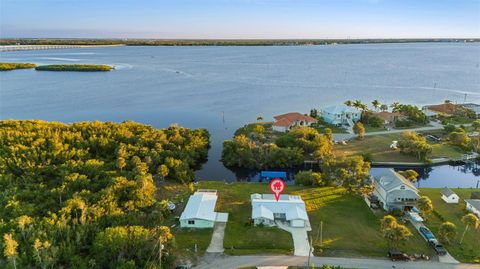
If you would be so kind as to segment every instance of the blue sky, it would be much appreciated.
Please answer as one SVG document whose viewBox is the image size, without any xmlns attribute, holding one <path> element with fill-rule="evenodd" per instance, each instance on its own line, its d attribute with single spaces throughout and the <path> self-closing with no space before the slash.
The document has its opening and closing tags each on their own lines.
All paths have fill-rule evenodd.
<svg viewBox="0 0 480 269">
<path fill-rule="evenodd" d="M 101 38 L 389 38 L 480 37 L 480 0 L 0 0 L 0 37 L 51 37 L 78 38 L 82 37 Z"/>
</svg>

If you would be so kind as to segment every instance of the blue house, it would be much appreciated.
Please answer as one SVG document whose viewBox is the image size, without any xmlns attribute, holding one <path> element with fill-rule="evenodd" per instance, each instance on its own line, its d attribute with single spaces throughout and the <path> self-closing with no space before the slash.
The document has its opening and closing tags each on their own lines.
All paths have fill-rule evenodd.
<svg viewBox="0 0 480 269">
<path fill-rule="evenodd" d="M 361 116 L 361 112 L 358 108 L 351 107 L 344 105 L 335 105 L 337 106 L 332 106 L 321 109 L 321 116 L 325 122 L 336 125 L 348 125 L 353 126 L 353 122 L 354 123 L 360 120 Z"/>
</svg>

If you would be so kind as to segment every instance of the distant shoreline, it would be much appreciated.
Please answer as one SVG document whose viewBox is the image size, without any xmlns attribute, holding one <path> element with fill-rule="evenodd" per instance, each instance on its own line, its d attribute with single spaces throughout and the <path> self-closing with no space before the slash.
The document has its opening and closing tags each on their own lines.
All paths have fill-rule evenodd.
<svg viewBox="0 0 480 269">
<path fill-rule="evenodd" d="M 31 39 L 27 38 L 11 39 L 0 39 L 0 45 L 6 46 L 10 45 L 74 45 L 78 46 L 107 45 L 145 46 L 297 46 L 320 45 L 360 44 L 373 44 L 396 43 L 445 43 L 476 43 L 480 42 L 480 38 L 454 38 L 410 39 L 55 39 Z"/>
</svg>

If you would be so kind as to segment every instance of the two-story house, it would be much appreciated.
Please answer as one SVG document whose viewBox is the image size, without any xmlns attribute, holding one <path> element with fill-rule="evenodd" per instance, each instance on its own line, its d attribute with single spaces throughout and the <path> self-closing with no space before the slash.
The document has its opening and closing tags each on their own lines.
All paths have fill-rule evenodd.
<svg viewBox="0 0 480 269">
<path fill-rule="evenodd" d="M 377 197 L 381 207 L 388 211 L 395 209 L 405 210 L 409 210 L 415 206 L 419 198 L 418 189 L 407 179 L 393 170 L 394 169 L 383 169 L 373 176 L 373 182 L 374 190 L 373 195 Z"/>
</svg>

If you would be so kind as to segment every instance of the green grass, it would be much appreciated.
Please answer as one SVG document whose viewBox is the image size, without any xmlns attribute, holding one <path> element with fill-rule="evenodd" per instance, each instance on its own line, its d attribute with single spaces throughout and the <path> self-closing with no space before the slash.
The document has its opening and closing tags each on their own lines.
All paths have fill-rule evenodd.
<svg viewBox="0 0 480 269">
<path fill-rule="evenodd" d="M 269 228 L 265 227 L 254 227 L 248 223 L 251 216 L 251 209 L 250 194 L 257 192 L 260 193 L 269 193 L 269 188 L 267 184 L 247 183 L 226 184 L 222 182 L 200 182 L 199 188 L 218 189 L 218 197 L 216 210 L 219 212 L 229 212 L 229 219 L 226 228 L 224 242 L 225 253 L 233 255 L 262 254 L 293 254 L 293 242 L 290 234 L 287 232 L 274 227 Z M 298 189 L 298 187 L 293 186 L 292 189 Z"/>
<path fill-rule="evenodd" d="M 368 125 L 364 125 L 365 131 L 368 133 L 373 132 L 386 131 L 386 128 L 382 126 L 380 127 L 373 127 Z"/>
<path fill-rule="evenodd" d="M 49 65 L 39 66 L 35 68 L 35 70 L 40 71 L 70 71 L 87 72 L 108 71 L 112 70 L 113 68 L 114 67 L 108 65 L 88 64 L 69 64 L 65 65 Z"/>
<path fill-rule="evenodd" d="M 417 162 L 419 161 L 416 157 L 402 154 L 397 150 L 390 149 L 391 142 L 395 140 L 400 140 L 401 134 L 399 133 L 394 133 L 390 134 L 385 134 L 381 135 L 367 136 L 362 140 L 355 140 L 349 141 L 347 145 L 343 145 L 339 144 L 334 146 L 334 154 L 337 156 L 347 156 L 360 155 L 366 153 L 371 153 L 373 161 L 392 162 Z"/>
<path fill-rule="evenodd" d="M 440 193 L 441 189 L 433 188 L 422 188 L 420 191 L 420 195 L 426 195 L 432 200 L 435 210 L 447 221 L 454 223 L 457 227 L 458 236 L 452 244 L 446 246 L 447 250 L 458 260 L 462 262 L 480 263 L 480 229 L 475 231 L 471 229 L 466 233 L 462 246 L 458 243 L 465 227 L 465 226 L 461 221 L 462 216 L 466 214 L 464 199 L 470 198 L 470 194 L 476 189 L 452 189 L 460 198 L 460 204 L 446 204 L 441 198 Z M 442 221 L 436 216 L 432 214 L 427 220 L 426 225 L 431 229 L 434 234 L 437 234 Z"/>
<path fill-rule="evenodd" d="M 1 63 L 0 64 L 0 71 L 8 71 L 18 69 L 28 69 L 35 68 L 36 66 L 36 64 L 28 63 L 7 63 L 3 62 Z"/>
<path fill-rule="evenodd" d="M 180 227 L 172 229 L 175 236 L 175 240 L 176 250 L 180 252 L 183 255 L 194 257 L 198 257 L 204 254 L 210 243 L 213 231 L 213 228 L 199 229 L 185 229 Z M 197 245 L 197 253 L 195 253 L 195 245 Z"/>
<path fill-rule="evenodd" d="M 360 155 L 366 153 L 372 154 L 372 160 L 378 162 L 420 162 L 420 160 L 414 156 L 403 154 L 401 154 L 399 150 L 390 149 L 391 142 L 395 140 L 400 141 L 402 133 L 392 133 L 390 134 L 367 136 L 362 140 L 355 140 L 349 141 L 347 145 L 343 145 L 339 144 L 334 146 L 334 154 L 337 156 L 347 156 Z M 456 158 L 465 153 L 461 148 L 445 143 L 430 143 L 433 147 L 431 158 L 443 157 L 452 158 Z"/>
<path fill-rule="evenodd" d="M 452 124 L 456 125 L 463 124 L 470 124 L 477 119 L 473 119 L 464 117 L 452 116 L 452 117 L 442 120 L 442 124 L 445 125 Z"/>
<path fill-rule="evenodd" d="M 324 222 L 323 238 L 324 246 L 323 255 L 330 256 L 378 257 L 385 256 L 388 248 L 385 241 L 381 236 L 379 229 L 379 216 L 374 215 L 361 198 L 347 193 L 342 188 L 326 187 L 307 188 L 296 186 L 288 186 L 286 193 L 290 194 L 301 195 L 306 204 L 307 210 L 313 230 L 310 234 L 315 244 L 319 244 L 316 237 L 320 221 Z M 270 228 L 262 227 L 253 227 L 248 224 L 251 216 L 251 210 L 250 193 L 269 193 L 269 188 L 267 184 L 248 183 L 237 183 L 229 184 L 213 182 L 200 182 L 199 188 L 209 188 L 218 190 L 219 199 L 217 203 L 217 211 L 229 213 L 229 220 L 227 224 L 224 242 L 225 252 L 232 255 L 263 254 L 293 254 L 293 243 L 290 234 L 275 227 Z M 409 239 L 406 245 L 401 248 L 409 253 L 432 253 L 417 233 L 413 238 Z"/>
<path fill-rule="evenodd" d="M 328 128 L 332 130 L 332 133 L 348 133 L 345 128 L 339 127 L 338 126 L 326 123 L 323 123 L 316 126 L 314 128 L 321 133 L 324 133 L 326 128 Z"/>
<path fill-rule="evenodd" d="M 203 229 L 185 229 L 179 227 L 179 223 L 175 216 L 180 216 L 186 204 L 191 193 L 190 189 L 185 185 L 167 182 L 162 182 L 158 187 L 158 194 L 157 199 L 162 200 L 168 200 L 174 202 L 177 206 L 173 214 L 168 217 L 165 222 L 164 225 L 172 227 L 171 230 L 175 237 L 175 252 L 180 256 L 195 260 L 204 254 L 209 245 L 213 231 L 213 228 Z M 197 246 L 197 252 L 195 252 L 195 243 Z"/>
<path fill-rule="evenodd" d="M 312 238 L 314 246 L 318 246 L 320 243 L 318 236 L 318 229 L 320 225 L 320 221 L 323 221 L 323 253 L 319 253 L 317 248 L 316 255 L 332 256 L 371 257 L 384 257 L 388 249 L 387 242 L 383 239 L 379 230 L 379 219 L 384 214 L 375 215 L 361 198 L 347 193 L 342 188 L 332 187 L 324 187 L 320 188 L 311 188 L 293 192 L 294 194 L 301 195 L 303 200 L 305 201 L 312 228 L 310 235 Z M 431 254 L 431 251 L 422 240 L 419 235 L 415 235 L 399 248 L 407 253 L 422 253 Z M 410 228 L 413 233 L 413 227 Z"/>
</svg>

